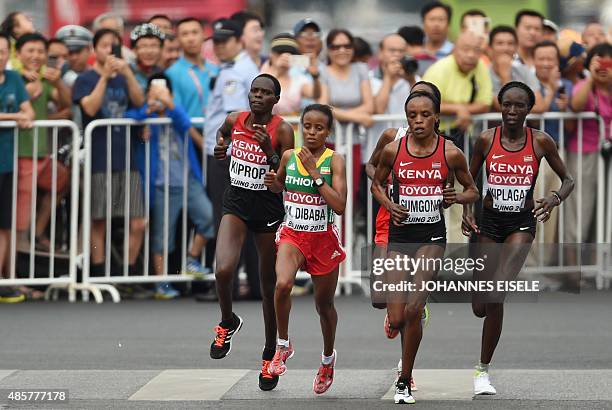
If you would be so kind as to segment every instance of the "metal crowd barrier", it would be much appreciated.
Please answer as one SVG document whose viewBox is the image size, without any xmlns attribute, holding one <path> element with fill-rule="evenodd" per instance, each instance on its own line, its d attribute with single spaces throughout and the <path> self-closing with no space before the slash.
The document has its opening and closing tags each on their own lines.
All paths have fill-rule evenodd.
<svg viewBox="0 0 612 410">
<path fill-rule="evenodd" d="M 92 121 L 84 132 L 84 165 L 82 195 L 82 238 L 79 251 L 79 163 L 76 159 L 80 144 L 78 128 L 72 121 L 35 121 L 34 134 L 41 127 L 52 128 L 52 152 L 58 151 L 58 129 L 64 127 L 70 129 L 72 135 L 71 146 L 73 157 L 70 166 L 71 179 L 69 267 L 67 276 L 58 276 L 54 266 L 55 259 L 57 187 L 57 163 L 52 164 L 52 212 L 50 224 L 49 274 L 42 277 L 35 269 L 34 223 L 36 214 L 36 189 L 32 193 L 32 225 L 29 230 L 29 276 L 25 278 L 16 276 L 17 244 L 16 232 L 17 172 L 13 176 L 13 212 L 9 278 L 1 280 L 0 284 L 9 286 L 30 285 L 48 285 L 47 298 L 57 288 L 68 289 L 70 302 L 76 300 L 76 292 L 81 289 L 85 301 L 92 294 L 98 303 L 102 302 L 102 291 L 108 291 L 115 302 L 121 300 L 114 285 L 123 283 L 192 281 L 192 276 L 169 273 L 167 268 L 168 248 L 168 188 L 166 183 L 164 194 L 164 275 L 149 274 L 150 248 L 149 226 L 150 214 L 150 152 L 149 143 L 145 143 L 144 207 L 146 223 L 142 252 L 144 256 L 142 274 L 128 272 L 127 260 L 129 248 L 129 211 L 130 201 L 128 188 L 123 204 L 111 204 L 111 195 L 107 195 L 105 230 L 105 267 L 103 276 L 93 278 L 90 273 L 91 191 L 92 141 L 93 129 L 105 126 L 108 137 L 112 126 L 126 127 L 126 139 L 132 138 L 132 125 L 155 124 L 162 128 L 161 138 L 168 138 L 171 121 L 168 117 L 140 122 L 128 119 L 108 119 Z M 355 247 L 355 243 L 370 245 L 373 237 L 373 204 L 369 180 L 367 192 L 366 236 L 358 242 L 354 230 L 355 199 L 353 193 L 352 146 L 356 136 L 365 134 L 357 125 L 335 123 L 334 140 L 338 152 L 345 155 L 347 167 L 347 204 L 345 216 L 336 218 L 345 246 L 347 257 L 341 267 L 338 291 L 344 286 L 345 293 L 350 293 L 353 283 L 367 288 L 367 281 L 362 281 L 364 273 L 360 268 L 360 247 Z M 612 167 L 605 164 L 602 157 L 598 156 L 597 167 L 596 243 L 610 244 L 612 233 Z M 578 151 L 582 150 L 582 120 L 595 119 L 599 120 L 600 140 L 605 138 L 603 121 L 594 113 L 546 113 L 539 115 L 529 115 L 528 120 L 539 121 L 540 128 L 544 128 L 544 120 L 555 120 L 559 122 L 559 142 L 561 158 L 566 159 L 564 121 L 577 119 Z M 111 230 L 112 232 L 111 210 L 113 206 L 123 206 L 125 210 L 123 220 L 123 255 L 120 271 L 112 271 Z M 612 277 L 610 252 L 597 252 L 595 264 L 580 265 L 580 271 L 596 278 L 597 288 L 608 287 Z M 558 264 L 527 266 L 524 272 L 531 274 L 572 272 L 578 266 L 565 266 L 562 257 Z M 578 171 L 574 177 L 576 184 L 574 193 L 579 199 L 575 226 L 580 227 L 582 223 L 582 157 L 578 156 Z M 187 190 L 183 189 L 182 247 L 181 272 L 185 270 L 188 235 L 187 228 Z M 473 116 L 474 129 L 485 130 L 491 122 L 501 121 L 499 112 Z M 404 115 L 374 115 L 374 122 L 379 126 L 406 124 Z M 562 251 L 565 225 L 561 205 L 557 225 L 559 255 L 563 255 Z M 15 169 L 17 169 L 18 135 L 15 122 L 0 122 L 0 128 L 15 128 Z M 477 136 L 466 133 L 464 144 L 469 162 L 470 141 Z M 380 135 L 370 132 L 365 142 L 372 147 Z M 111 163 L 109 155 L 106 170 L 107 188 L 111 185 Z M 544 244 L 547 240 L 543 229 L 539 229 L 535 243 Z M 126 144 L 126 168 L 131 166 L 130 144 Z M 186 189 L 189 163 L 184 161 L 183 182 Z M 299 127 L 299 117 L 289 117 L 286 121 Z M 77 283 L 77 271 L 80 267 L 83 272 L 82 283 Z M 107 138 L 107 152 L 112 152 L 112 138 Z M 33 172 L 32 185 L 37 185 L 38 172 Z M 447 218 L 447 227 L 461 222 Z M 536 197 L 544 196 L 543 188 L 539 185 Z M 193 118 L 193 124 L 203 124 L 203 118 Z M 206 173 L 206 155 L 203 155 L 203 173 Z M 187 153 L 187 139 L 184 138 L 183 153 Z M 169 170 L 167 166 L 163 174 L 168 182 Z M 298 147 L 301 140 L 301 129 L 297 135 Z M 309 278 L 302 271 L 297 278 Z M 579 228 L 577 242 L 581 242 L 581 232 Z M 126 186 L 130 182 L 126 176 Z"/>
<path fill-rule="evenodd" d="M 70 302 L 76 301 L 76 291 L 84 287 L 77 283 L 76 267 L 77 252 L 79 180 L 79 164 L 76 158 L 80 147 L 79 130 L 74 122 L 66 120 L 37 120 L 33 122 L 33 142 L 32 153 L 38 153 L 39 130 L 43 128 L 51 130 L 51 149 L 48 157 L 51 163 L 51 213 L 49 223 L 49 251 L 44 253 L 35 249 L 37 212 L 37 196 L 39 176 L 38 162 L 33 160 L 31 184 L 30 223 L 28 231 L 20 233 L 18 242 L 17 225 L 17 203 L 19 168 L 18 163 L 19 139 L 19 130 L 15 121 L 0 121 L 0 128 L 13 129 L 14 137 L 12 192 L 12 220 L 10 234 L 8 278 L 0 278 L 0 286 L 48 286 L 45 295 L 45 299 L 57 298 L 57 290 L 67 289 Z M 60 150 L 71 151 L 72 157 L 69 167 L 70 189 L 70 217 L 68 222 L 68 272 L 56 272 L 56 263 L 66 258 L 64 254 L 56 251 L 58 189 L 57 185 L 58 169 L 58 154 Z M 18 274 L 18 253 L 28 255 L 28 275 Z M 65 146 L 59 147 L 59 129 L 68 129 L 70 133 L 70 142 Z M 42 268 L 44 258 L 48 259 L 47 270 Z M 26 242 L 25 234 L 29 235 Z"/>
</svg>

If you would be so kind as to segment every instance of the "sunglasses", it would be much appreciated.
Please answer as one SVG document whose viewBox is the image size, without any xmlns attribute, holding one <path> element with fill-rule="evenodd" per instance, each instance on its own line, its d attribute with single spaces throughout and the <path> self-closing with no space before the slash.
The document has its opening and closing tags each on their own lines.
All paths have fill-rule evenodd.
<svg viewBox="0 0 612 410">
<path fill-rule="evenodd" d="M 336 51 L 342 49 L 348 50 L 352 50 L 353 48 L 353 44 L 347 43 L 345 44 L 333 44 L 328 47 L 331 50 Z"/>
</svg>

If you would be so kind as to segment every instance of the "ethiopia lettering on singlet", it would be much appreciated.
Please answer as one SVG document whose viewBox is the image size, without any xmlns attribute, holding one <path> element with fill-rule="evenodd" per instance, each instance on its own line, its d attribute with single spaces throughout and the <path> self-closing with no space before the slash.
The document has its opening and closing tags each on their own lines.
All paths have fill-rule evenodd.
<svg viewBox="0 0 612 410">
<path fill-rule="evenodd" d="M 407 224 L 424 223 L 435 223 L 441 220 L 440 206 L 443 200 L 443 187 L 438 181 L 442 180 L 442 175 L 439 169 L 424 170 L 406 169 L 400 168 L 398 171 L 398 177 L 418 181 L 422 179 L 423 183 L 417 182 L 410 184 L 403 184 L 399 185 L 399 203 L 408 210 L 408 217 L 403 223 Z"/>
<path fill-rule="evenodd" d="M 232 141 L 232 152 L 230 164 L 230 179 L 231 185 L 251 190 L 266 190 L 263 180 L 266 173 L 270 168 L 267 162 L 266 156 L 256 141 L 245 138 L 246 133 L 234 129 Z"/>
<path fill-rule="evenodd" d="M 496 155 L 493 155 L 489 167 L 489 174 L 487 180 L 488 190 L 493 200 L 493 208 L 503 212 L 520 212 L 525 206 L 525 201 L 529 192 L 533 185 L 534 177 L 534 169 L 532 165 L 533 159 L 533 155 L 527 155 L 523 156 L 523 164 L 496 161 Z"/>
<path fill-rule="evenodd" d="M 304 192 L 286 191 L 284 197 L 284 201 L 286 217 L 286 225 L 291 228 L 298 231 L 319 232 L 324 232 L 327 230 L 328 216 L 328 209 L 327 204 L 323 197 L 319 194 Z M 291 184 L 308 186 L 312 186 L 314 182 L 311 177 L 296 177 L 291 175 L 287 175 L 286 180 L 286 184 Z"/>
</svg>

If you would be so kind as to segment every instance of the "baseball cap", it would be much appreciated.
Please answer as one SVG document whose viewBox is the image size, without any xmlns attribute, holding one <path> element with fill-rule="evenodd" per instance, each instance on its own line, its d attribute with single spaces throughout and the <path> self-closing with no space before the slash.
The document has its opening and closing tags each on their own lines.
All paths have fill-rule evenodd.
<svg viewBox="0 0 612 410">
<path fill-rule="evenodd" d="M 293 29 L 293 32 L 294 36 L 298 36 L 306 27 L 312 27 L 318 32 L 322 31 L 321 30 L 319 24 L 314 21 L 314 20 L 310 18 L 306 18 L 301 20 L 296 23 Z"/>
<path fill-rule="evenodd" d="M 137 26 L 131 31 L 130 36 L 131 46 L 134 47 L 137 41 L 141 38 L 148 37 L 158 38 L 162 43 L 165 37 L 164 34 L 157 25 L 149 23 L 145 23 Z"/>
<path fill-rule="evenodd" d="M 65 43 L 67 47 L 70 51 L 77 51 L 83 48 L 88 46 L 92 44 L 93 34 L 89 30 L 84 27 L 76 25 L 66 25 L 57 30 L 55 37 Z"/>
<path fill-rule="evenodd" d="M 550 29 L 551 30 L 558 34 L 559 34 L 559 30 L 560 32 L 558 25 L 552 21 L 548 19 L 544 19 L 543 22 L 543 26 Z"/>
<path fill-rule="evenodd" d="M 240 24 L 233 20 L 224 18 L 216 20 L 213 24 L 213 33 L 211 38 L 215 41 L 224 41 L 232 37 L 240 38 L 242 34 L 242 30 Z"/>
<path fill-rule="evenodd" d="M 271 51 L 279 54 L 288 53 L 295 55 L 301 54 L 299 52 L 298 45 L 294 37 L 289 33 L 282 33 L 275 36 L 270 43 L 270 49 Z"/>
</svg>

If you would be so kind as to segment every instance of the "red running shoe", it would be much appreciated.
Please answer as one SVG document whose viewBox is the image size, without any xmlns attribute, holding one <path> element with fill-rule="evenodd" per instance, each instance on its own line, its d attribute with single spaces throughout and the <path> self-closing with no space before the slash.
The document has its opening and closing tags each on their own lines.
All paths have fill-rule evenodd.
<svg viewBox="0 0 612 410">
<path fill-rule="evenodd" d="M 337 353 L 334 348 L 333 354 L 333 358 L 332 363 L 328 365 L 321 364 L 318 371 L 313 383 L 313 389 L 314 393 L 319 394 L 325 393 L 331 386 L 333 382 L 334 373 L 334 369 L 337 357 Z"/>
<path fill-rule="evenodd" d="M 275 376 L 280 376 L 284 374 L 287 370 L 286 365 L 287 360 L 293 357 L 294 351 L 291 341 L 289 341 L 289 346 L 285 347 L 281 345 L 277 345 L 277 348 L 273 359 L 270 363 L 269 368 L 269 373 Z"/>
<path fill-rule="evenodd" d="M 267 360 L 262 360 L 262 367 L 261 371 L 259 375 L 259 388 L 264 391 L 268 391 L 273 390 L 277 385 L 280 377 L 271 375 L 268 370 L 271 361 Z"/>
<path fill-rule="evenodd" d="M 386 336 L 390 339 L 394 339 L 400 333 L 399 329 L 394 329 L 390 327 L 389 319 L 388 314 L 386 314 L 384 322 L 384 329 Z"/>
</svg>

